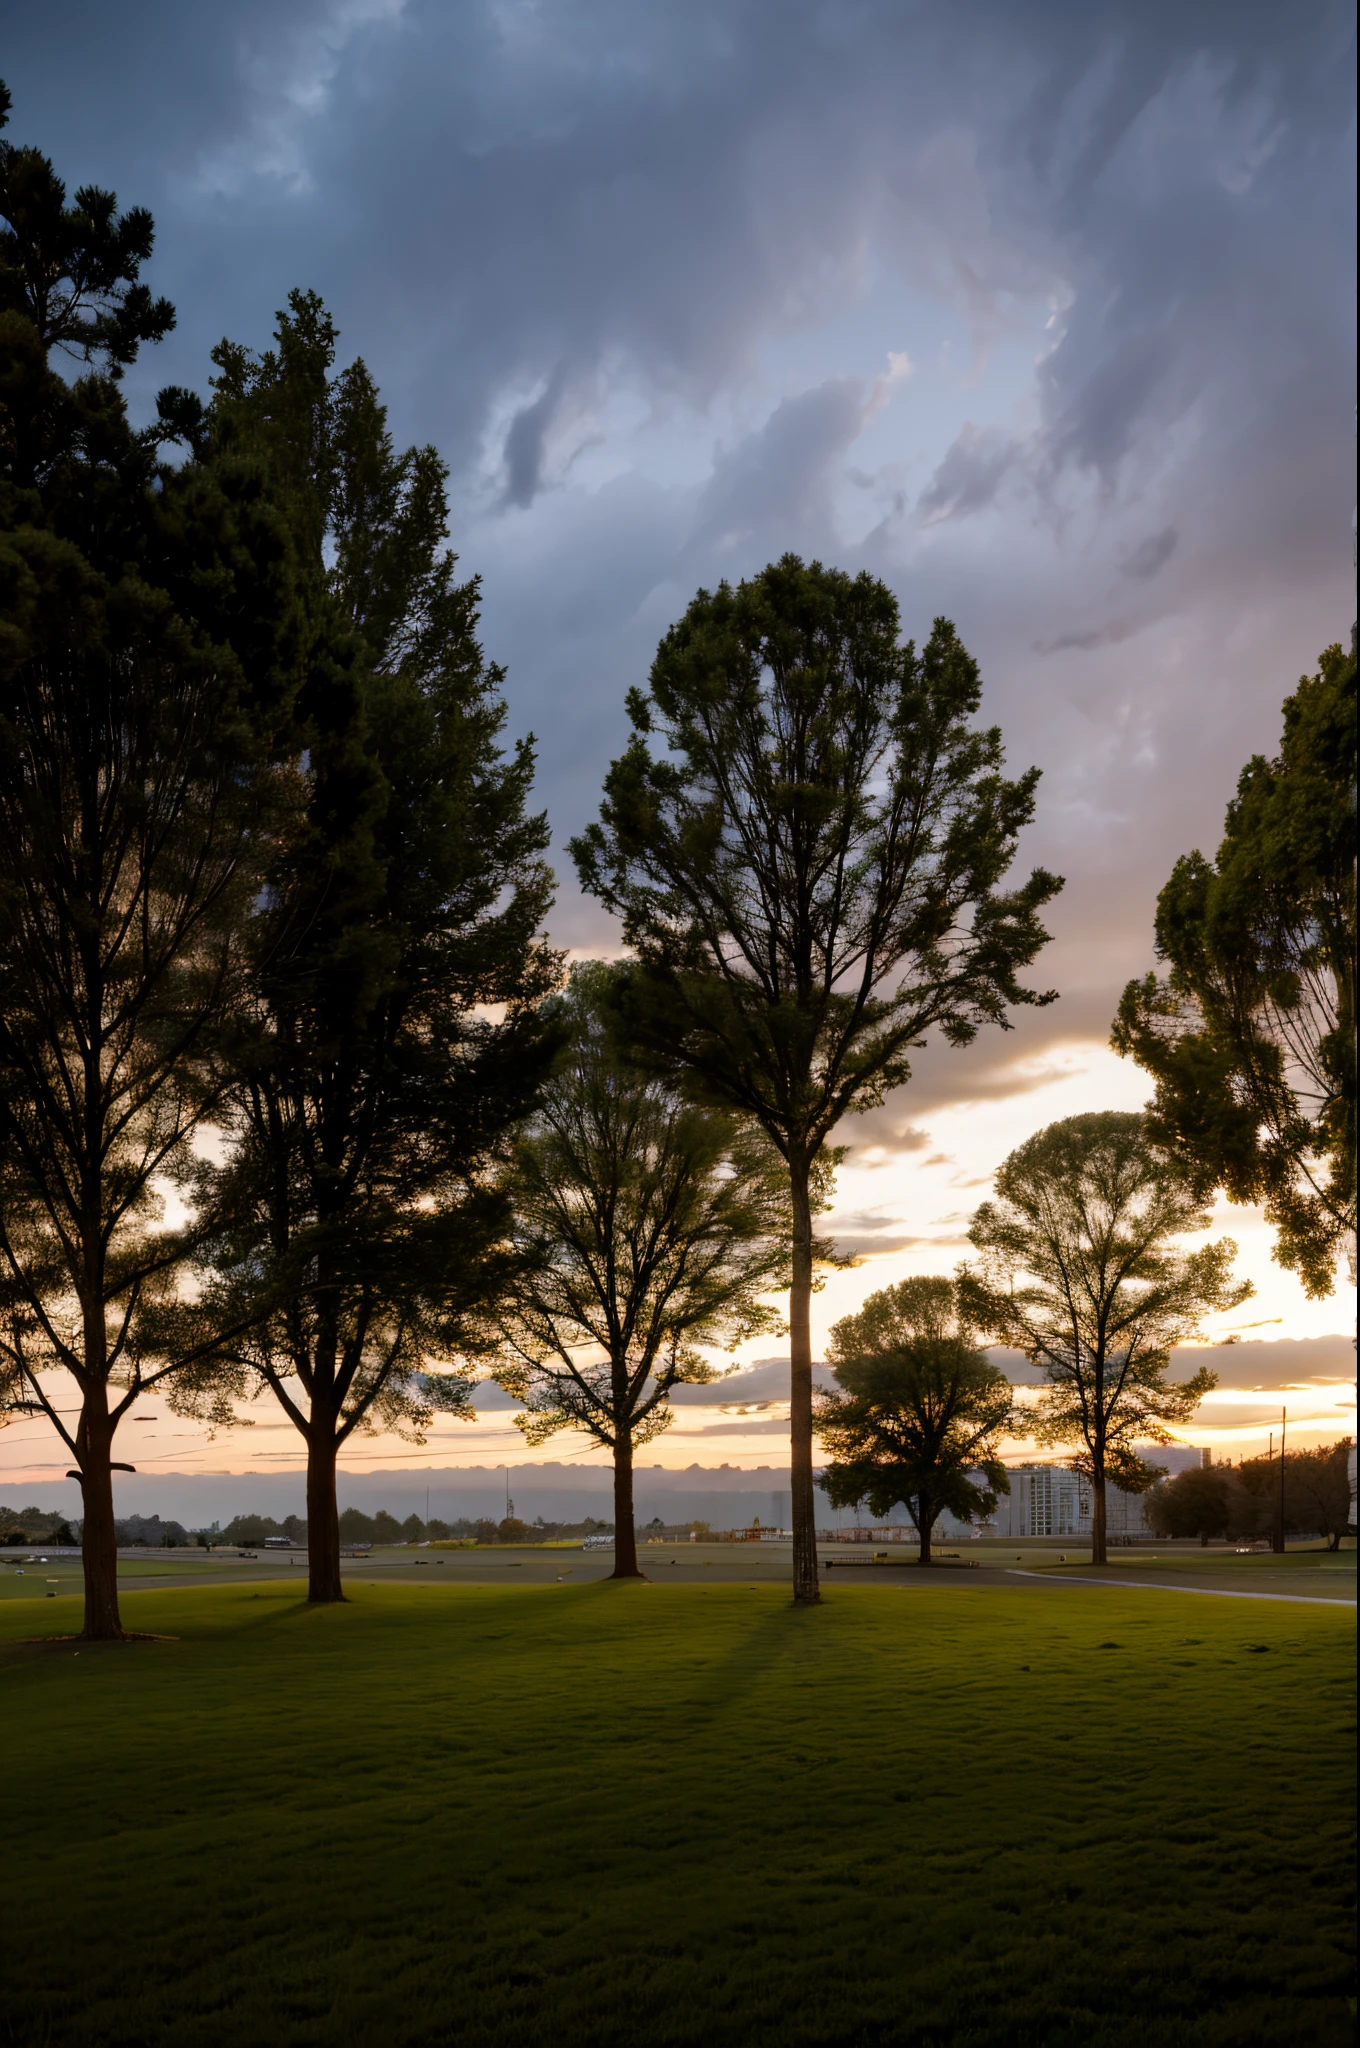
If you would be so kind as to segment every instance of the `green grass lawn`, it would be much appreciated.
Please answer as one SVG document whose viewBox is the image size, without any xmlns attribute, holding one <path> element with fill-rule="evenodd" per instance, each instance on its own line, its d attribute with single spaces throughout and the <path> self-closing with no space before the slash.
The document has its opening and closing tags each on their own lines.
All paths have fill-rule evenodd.
<svg viewBox="0 0 1360 2048">
<path fill-rule="evenodd" d="M 178 1635 L 177 1643 L 21 1648 L 18 1637 L 78 1625 L 76 1601 L 8 1603 L 0 1615 L 7 1883 L 0 1904 L 4 2048 L 287 2048 L 416 2044 L 789 2044 L 998 2048 L 1183 2048 L 1350 2042 L 1354 1610 L 1038 1585 L 951 1592 L 835 1583 L 818 1611 L 793 1612 L 781 1588 L 727 1584 L 535 1587 L 356 1585 L 346 1607 L 309 1612 L 287 1581 L 126 1596 L 127 1626 Z"/>
</svg>

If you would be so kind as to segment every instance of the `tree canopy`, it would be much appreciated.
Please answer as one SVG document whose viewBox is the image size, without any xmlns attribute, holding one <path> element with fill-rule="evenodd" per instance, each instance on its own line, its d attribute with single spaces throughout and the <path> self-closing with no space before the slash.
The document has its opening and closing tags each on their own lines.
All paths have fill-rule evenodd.
<svg viewBox="0 0 1360 2048">
<path fill-rule="evenodd" d="M 431 449 L 395 451 L 373 383 L 362 363 L 335 373 L 335 328 L 315 295 L 293 293 L 272 349 L 259 358 L 223 343 L 211 425 L 214 444 L 260 460 L 304 550 L 313 630 L 298 700 L 293 812 L 251 924 L 248 976 L 223 1125 L 230 1142 L 225 1162 L 200 1165 L 195 1198 L 218 1222 L 203 1248 L 204 1310 L 250 1330 L 215 1358 L 212 1373 L 176 1398 L 211 1415 L 238 1397 L 269 1389 L 307 1442 L 310 1595 L 319 1601 L 340 1598 L 335 1458 L 349 1436 L 381 1425 L 420 1436 L 437 1407 L 465 1413 L 466 1383 L 436 1361 L 463 1352 L 508 1269 L 506 1197 L 493 1176 L 511 1128 L 532 1105 L 556 1044 L 537 1007 L 560 973 L 541 932 L 552 890 L 545 819 L 526 810 L 534 769 L 532 741 L 503 748 L 502 672 L 486 659 L 476 637 L 478 584 L 457 582 L 448 545 L 444 468 Z"/>
<path fill-rule="evenodd" d="M 217 1101 L 214 1055 L 234 1013 L 241 963 L 239 933 L 277 818 L 276 742 L 289 721 L 300 625 L 291 537 L 248 464 L 159 466 L 158 437 L 131 430 L 116 379 L 140 344 L 166 331 L 172 314 L 136 281 L 151 247 L 150 218 L 89 187 L 67 208 L 62 183 L 39 152 L 2 146 L 0 166 L 0 810 L 0 1358 L 14 1394 L 47 1413 L 83 1485 L 87 1635 L 120 1634 L 111 1471 L 117 1424 L 149 1384 L 194 1362 L 190 1352 L 163 1353 L 154 1339 L 155 1314 L 174 1294 L 194 1233 L 163 1228 L 163 1192 Z M 60 348 L 79 357 L 86 373 L 68 385 L 48 360 Z M 69 1423 L 63 1374 L 75 1382 L 80 1410 Z"/>
<path fill-rule="evenodd" d="M 746 583 L 701 592 L 659 645 L 647 689 L 628 694 L 632 740 L 607 773 L 601 817 L 571 846 L 584 886 L 617 913 L 639 964 L 621 983 L 619 1008 L 634 1046 L 663 1073 L 686 1074 L 713 1099 L 758 1122 L 787 1166 L 792 1229 L 791 1414 L 795 1597 L 816 1599 L 809 1304 L 814 1263 L 809 1181 L 840 1118 L 873 1105 L 910 1076 L 910 1054 L 933 1031 L 962 1046 L 986 1023 L 1006 1025 L 1008 1005 L 1046 1001 L 1016 978 L 1047 939 L 1038 913 L 1061 884 L 1041 869 L 1011 892 L 1001 886 L 1034 803 L 1037 770 L 1006 779 L 1000 730 L 973 725 L 981 694 L 978 670 L 949 621 L 938 619 L 924 648 L 900 641 L 898 603 L 883 583 L 786 556 Z"/>
<path fill-rule="evenodd" d="M 1229 1238 L 1185 1252 L 1174 1241 L 1209 1226 L 1193 1174 L 1155 1147 L 1140 1113 L 1106 1112 L 1074 1117 L 1049 1125 L 1010 1154 L 996 1177 L 996 1198 L 978 1209 L 968 1233 L 980 1256 L 965 1282 L 968 1311 L 996 1340 L 1020 1350 L 1043 1371 L 1048 1385 L 1030 1423 L 1041 1444 L 1076 1445 L 1076 1463 L 1093 1481 L 1093 1561 L 1105 1562 L 1105 1490 L 1107 1478 L 1126 1491 L 1146 1491 L 1158 1473 L 1135 1453 L 1134 1444 L 1172 1442 L 1169 1425 L 1186 1422 L 1217 1376 L 1205 1367 L 1180 1382 L 1167 1379 L 1172 1347 L 1196 1335 L 1206 1314 L 1236 1307 L 1253 1292 L 1249 1282 L 1234 1283 L 1231 1270 L 1237 1247 Z"/>
<path fill-rule="evenodd" d="M 820 1482 L 834 1506 L 851 1506 L 865 1499 L 876 1518 L 886 1516 L 898 1501 L 906 1504 L 919 1531 L 921 1563 L 930 1563 L 933 1525 L 945 1510 L 961 1521 L 986 1520 L 1010 1485 L 998 1452 L 1002 1438 L 1020 1428 L 1011 1383 L 977 1344 L 955 1278 L 916 1277 L 870 1295 L 860 1311 L 834 1324 L 827 1353 L 841 1392 L 817 1395 L 814 1426 L 832 1460 Z"/>
<path fill-rule="evenodd" d="M 1196 1466 L 1156 1484 L 1148 1497 L 1145 1513 L 1155 1534 L 1170 1538 L 1198 1538 L 1206 1545 L 1212 1537 L 1226 1537 L 1233 1524 L 1234 1477 L 1228 1468 L 1216 1466 Z"/>
<path fill-rule="evenodd" d="M 502 1323 L 505 1352 L 497 1377 L 527 1404 L 518 1424 L 533 1444 L 564 1428 L 581 1428 L 612 1451 L 615 1471 L 615 1577 L 637 1575 L 632 1479 L 634 1451 L 670 1426 L 672 1389 L 714 1378 L 704 1349 L 729 1348 L 780 1325 L 767 1293 L 787 1284 L 787 1214 L 767 1140 L 730 1113 L 704 1105 L 632 1065 L 611 1040 L 606 1009 L 611 969 L 594 961 L 575 967 L 567 995 L 549 1005 L 570 1031 L 567 1049 L 540 1106 L 516 1142 L 508 1187 L 522 1269 Z"/>
<path fill-rule="evenodd" d="M 1356 1212 L 1356 666 L 1354 654 L 1332 645 L 1285 703 L 1282 748 L 1273 761 L 1255 755 L 1242 772 L 1214 861 L 1195 851 L 1179 859 L 1157 902 L 1156 947 L 1167 972 L 1128 983 L 1112 1032 L 1116 1049 L 1134 1058 L 1156 1078 L 1151 1132 L 1198 1168 L 1207 1189 L 1221 1185 L 1235 1202 L 1263 1203 L 1276 1232 L 1276 1255 L 1315 1297 L 1332 1293 L 1338 1252 L 1348 1252 L 1354 1279 Z"/>
<path fill-rule="evenodd" d="M 43 358 L 57 349 L 115 379 L 135 360 L 142 343 L 159 341 L 175 327 L 175 309 L 165 297 L 154 299 L 139 275 L 154 246 L 154 222 L 146 207 L 119 210 L 115 194 L 93 185 L 81 186 L 68 206 L 66 187 L 50 160 L 35 148 L 0 141 L 0 318 L 12 313 L 33 330 Z M 6 128 L 13 98 L 0 80 L 0 130 Z"/>
</svg>

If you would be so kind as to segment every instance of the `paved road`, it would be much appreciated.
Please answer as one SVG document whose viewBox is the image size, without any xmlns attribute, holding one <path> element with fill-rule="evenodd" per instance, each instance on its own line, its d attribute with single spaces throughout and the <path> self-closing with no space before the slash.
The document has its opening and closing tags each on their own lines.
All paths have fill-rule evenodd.
<svg viewBox="0 0 1360 2048">
<path fill-rule="evenodd" d="M 1309 1604 L 1356 1605 L 1355 1570 L 1347 1570 L 1344 1581 L 1339 1577 L 1324 1579 L 1320 1570 L 1294 1573 L 1299 1582 L 1298 1590 L 1285 1590 L 1278 1575 L 1269 1587 L 1191 1583 L 1186 1575 L 1162 1571 L 1139 1579 L 1117 1578 L 1105 1571 L 1089 1572 L 1084 1578 L 1064 1571 L 1036 1572 L 1012 1568 L 1009 1577 L 1046 1581 L 1050 1585 L 1074 1585 L 1088 1590 L 1106 1587 L 1157 1592 L 1171 1592 L 1210 1597 L 1289 1602 Z"/>
</svg>

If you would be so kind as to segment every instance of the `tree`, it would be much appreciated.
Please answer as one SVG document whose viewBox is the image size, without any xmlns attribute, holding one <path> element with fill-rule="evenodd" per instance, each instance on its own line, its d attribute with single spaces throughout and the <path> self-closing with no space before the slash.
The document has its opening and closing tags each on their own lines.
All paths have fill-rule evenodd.
<svg viewBox="0 0 1360 2048">
<path fill-rule="evenodd" d="M 1193 1467 L 1152 1487 L 1145 1511 L 1153 1532 L 1161 1536 L 1180 1539 L 1198 1537 L 1205 1547 L 1213 1537 L 1226 1537 L 1232 1524 L 1232 1477 L 1226 1468 L 1219 1466 Z"/>
<path fill-rule="evenodd" d="M 1339 1552 L 1343 1535 L 1355 1532 L 1355 1501 L 1349 1462 L 1355 1440 L 1346 1436 L 1332 1445 L 1287 1455 L 1285 1463 L 1285 1490 L 1286 1518 L 1304 1527 L 1313 1527 L 1327 1539 L 1329 1551 Z"/>
<path fill-rule="evenodd" d="M 842 1393 L 818 1393 L 813 1426 L 832 1458 L 821 1483 L 834 1506 L 850 1506 L 866 1499 L 874 1517 L 886 1516 L 896 1502 L 905 1502 L 920 1534 L 920 1563 L 930 1565 L 933 1524 L 945 1510 L 964 1521 L 989 1518 L 1010 1483 L 999 1457 L 1000 1440 L 1017 1426 L 1011 1382 L 976 1345 L 953 1278 L 913 1278 L 870 1295 L 859 1312 L 834 1324 L 827 1354 Z"/>
<path fill-rule="evenodd" d="M 996 1176 L 996 1199 L 979 1207 L 968 1235 L 982 1257 L 966 1281 L 969 1312 L 996 1340 L 1020 1350 L 1045 1373 L 1047 1386 L 1033 1423 L 1040 1444 L 1078 1444 L 1076 1464 L 1091 1479 L 1093 1498 L 1093 1563 L 1106 1563 L 1106 1481 L 1129 1493 L 1148 1490 L 1158 1473 L 1133 1452 L 1136 1441 L 1172 1442 L 1168 1424 L 1186 1422 L 1217 1376 L 1206 1367 L 1181 1383 L 1167 1380 L 1171 1348 L 1197 1335 L 1204 1315 L 1236 1307 L 1252 1293 L 1250 1282 L 1234 1283 L 1230 1270 L 1237 1246 L 1227 1238 L 1188 1254 L 1171 1249 L 1171 1241 L 1209 1225 L 1192 1175 L 1153 1145 L 1141 1114 L 1108 1111 L 1065 1119 L 1043 1129 L 1009 1156 Z"/>
<path fill-rule="evenodd" d="M 224 1114 L 228 1158 L 202 1164 L 194 1189 L 201 1209 L 218 1220 L 202 1251 L 205 1311 L 248 1332 L 214 1357 L 212 1378 L 177 1395 L 182 1408 L 220 1416 L 227 1400 L 271 1392 L 306 1442 L 309 1599 L 341 1600 L 336 1458 L 351 1435 L 390 1427 L 420 1441 L 435 1409 L 466 1414 L 467 1381 L 437 1364 L 473 1345 L 478 1321 L 506 1277 L 507 1199 L 492 1177 L 510 1131 L 532 1105 L 556 1046 L 536 1007 L 560 972 L 540 933 L 551 895 L 546 820 L 525 811 L 534 772 L 531 740 L 503 752 L 503 672 L 487 661 L 476 637 L 478 583 L 457 583 L 447 543 L 446 472 L 431 448 L 395 452 L 373 383 L 361 362 L 334 376 L 335 330 L 315 296 L 293 293 L 272 349 L 257 361 L 229 343 L 219 348 L 213 430 L 221 444 L 257 451 L 305 549 L 317 629 L 300 694 L 297 812 L 255 916 L 242 1033 Z"/>
<path fill-rule="evenodd" d="M 0 1376 L 3 1396 L 48 1415 L 82 1484 L 86 1637 L 120 1637 L 112 1472 L 116 1428 L 148 1387 L 194 1361 L 157 1345 L 153 1311 L 173 1297 L 194 1233 L 163 1228 L 162 1191 L 216 1105 L 212 1054 L 235 1009 L 240 927 L 271 827 L 274 737 L 287 712 L 297 628 L 290 539 L 247 465 L 161 467 L 159 433 L 133 433 L 115 380 L 143 341 L 158 339 L 174 316 L 136 280 L 153 235 L 142 209 L 119 215 L 113 195 L 84 187 L 73 205 L 45 157 L 0 145 L 0 662 Z M 72 353 L 89 372 L 68 386 L 48 364 L 50 349 Z M 71 1382 L 79 1405 L 74 1428 L 67 1421 Z"/>
<path fill-rule="evenodd" d="M 1349 1470 L 1350 1438 L 1343 1438 L 1333 1445 L 1284 1455 L 1282 1472 L 1280 1451 L 1241 1461 L 1236 1472 L 1237 1482 L 1251 1503 L 1243 1519 L 1254 1535 L 1273 1530 L 1280 1534 L 1323 1534 L 1331 1551 L 1339 1551 L 1342 1536 L 1354 1531 L 1354 1503 Z M 1283 1530 L 1279 1513 L 1283 1477 Z"/>
<path fill-rule="evenodd" d="M 147 208 L 119 210 L 115 194 L 91 185 L 81 187 L 68 208 L 65 187 L 50 161 L 35 149 L 2 142 L 0 152 L 0 316 L 11 315 L 32 328 L 44 360 L 55 348 L 115 379 L 135 360 L 143 342 L 158 342 L 175 327 L 175 311 L 168 299 L 153 299 L 138 277 L 154 246 L 154 223 Z M 6 127 L 13 97 L 0 80 L 0 132 Z"/>
<path fill-rule="evenodd" d="M 1047 938 L 1037 914 L 1061 884 L 1042 870 L 1009 895 L 998 890 L 1034 801 L 1037 770 L 1006 781 L 1000 732 L 971 725 L 980 701 L 979 672 L 948 621 L 938 619 L 925 649 L 899 644 L 899 607 L 885 586 L 788 556 L 748 583 L 701 592 L 658 648 L 648 690 L 629 693 L 632 742 L 608 772 L 600 821 L 572 845 L 583 885 L 619 915 L 639 964 L 622 986 L 620 1009 L 635 1047 L 664 1074 L 686 1074 L 714 1100 L 759 1124 L 785 1163 L 792 1217 L 791 1416 L 795 1599 L 818 1598 L 813 1488 L 810 1299 L 813 1283 L 812 1190 L 830 1135 L 844 1115 L 871 1107 L 910 1076 L 909 1054 L 933 1031 L 962 1046 L 987 1022 L 1005 1026 L 1007 1004 L 1045 1001 L 1015 979 Z"/>
<path fill-rule="evenodd" d="M 779 1323 L 764 1295 L 787 1282 L 787 1236 L 769 1147 L 730 1113 L 695 1103 L 669 1083 L 635 1069 L 610 1041 L 604 1018 L 611 972 L 601 962 L 576 966 L 566 998 L 554 1005 L 571 1032 L 567 1052 L 540 1107 L 516 1145 L 509 1186 L 523 1273 L 502 1326 L 505 1352 L 496 1377 L 526 1403 L 518 1425 L 535 1445 L 563 1428 L 582 1429 L 612 1452 L 614 1474 L 615 1578 L 639 1577 L 633 1509 L 633 1463 L 636 1450 L 669 1427 L 672 1388 L 714 1378 L 700 1347 L 732 1346 Z"/>
<path fill-rule="evenodd" d="M 1356 1212 L 1356 662 L 1333 645 L 1285 703 L 1282 747 L 1274 761 L 1256 755 L 1243 770 L 1214 863 L 1197 851 L 1180 858 L 1158 900 L 1155 946 L 1168 971 L 1127 985 L 1113 1029 L 1114 1047 L 1146 1068 L 1157 1081 L 1150 1128 L 1156 1138 L 1196 1164 L 1206 1189 L 1221 1185 L 1235 1202 L 1262 1202 L 1276 1233 L 1276 1256 L 1316 1298 L 1332 1293 L 1338 1251 L 1348 1250 L 1354 1279 Z"/>
</svg>

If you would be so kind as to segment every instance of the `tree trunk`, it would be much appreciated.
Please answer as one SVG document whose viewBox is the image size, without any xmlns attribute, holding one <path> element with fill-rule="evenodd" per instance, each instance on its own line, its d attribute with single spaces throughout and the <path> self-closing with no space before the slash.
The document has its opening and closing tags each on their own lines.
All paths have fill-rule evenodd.
<svg viewBox="0 0 1360 2048">
<path fill-rule="evenodd" d="M 791 1507 L 793 1538 L 793 1590 L 795 1603 L 816 1603 L 819 1597 L 813 1474 L 812 1391 L 812 1361 L 810 1327 L 810 1305 L 812 1286 L 812 1235 L 807 1162 L 796 1156 L 789 1162 L 793 1230 L 790 1302 L 790 1363 Z"/>
<path fill-rule="evenodd" d="M 308 1600 L 313 1603 L 336 1603 L 345 1599 L 341 1583 L 336 1472 L 337 1449 L 333 1424 L 329 1417 L 318 1417 L 313 1411 L 312 1428 L 308 1443 L 307 1488 Z"/>
<path fill-rule="evenodd" d="M 1107 1525 L 1106 1480 L 1102 1462 L 1092 1473 L 1092 1564 L 1103 1565 L 1107 1563 Z"/>
<path fill-rule="evenodd" d="M 934 1516 L 922 1504 L 918 1503 L 917 1520 L 919 1543 L 919 1562 L 923 1567 L 932 1563 L 932 1541 Z"/>
<path fill-rule="evenodd" d="M 611 1577 L 615 1579 L 638 1578 L 643 1577 L 638 1564 L 634 1518 L 633 1479 L 633 1449 L 630 1433 L 620 1428 L 617 1432 L 614 1450 L 614 1477 L 615 1565 Z"/>
<path fill-rule="evenodd" d="M 102 1380 L 85 1395 L 77 1440 L 82 1478 L 83 1509 L 82 1550 L 85 1601 L 82 1640 L 116 1641 L 124 1639 L 119 1608 L 117 1581 L 117 1552 L 111 1470 L 112 1430 L 108 1414 L 107 1389 Z"/>
</svg>

